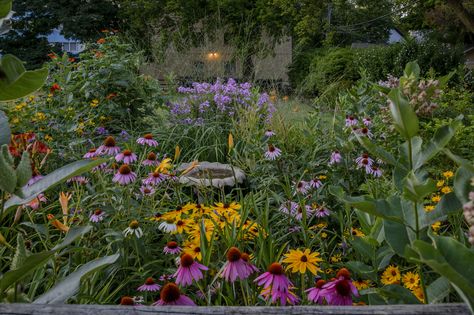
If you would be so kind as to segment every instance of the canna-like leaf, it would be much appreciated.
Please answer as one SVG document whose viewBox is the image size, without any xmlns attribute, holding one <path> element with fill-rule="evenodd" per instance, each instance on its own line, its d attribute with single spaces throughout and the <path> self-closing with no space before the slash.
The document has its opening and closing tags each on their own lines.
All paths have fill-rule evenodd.
<svg viewBox="0 0 474 315">
<path fill-rule="evenodd" d="M 7 144 L 7 146 L 10 142 L 11 134 L 10 126 L 9 128 L 8 118 L 3 111 L 0 111 L 0 146 Z"/>
<path fill-rule="evenodd" d="M 413 137 L 418 134 L 419 128 L 419 123 L 418 118 L 415 113 L 413 109 L 406 98 L 399 89 L 393 89 L 388 95 L 390 102 L 389 106 L 392 116 L 394 120 L 394 125 L 398 132 L 407 140 L 411 139 Z"/>
<path fill-rule="evenodd" d="M 456 172 L 454 179 L 454 191 L 459 200 L 464 204 L 469 201 L 468 196 L 470 191 L 472 191 L 472 187 L 471 182 L 474 177 L 474 172 L 466 166 L 461 166 Z"/>
<path fill-rule="evenodd" d="M 427 179 L 423 182 L 420 181 L 413 171 L 410 171 L 404 181 L 403 196 L 408 199 L 415 202 L 419 202 L 423 200 L 427 196 L 436 190 L 436 185 L 435 181 L 431 179 Z"/>
</svg>

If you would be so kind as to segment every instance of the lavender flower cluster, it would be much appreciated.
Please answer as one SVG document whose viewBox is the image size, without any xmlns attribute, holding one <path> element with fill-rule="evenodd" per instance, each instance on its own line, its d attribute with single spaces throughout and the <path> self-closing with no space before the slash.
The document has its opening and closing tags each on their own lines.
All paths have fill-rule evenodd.
<svg viewBox="0 0 474 315">
<path fill-rule="evenodd" d="M 234 117 L 239 109 L 254 110 L 264 121 L 268 121 L 272 116 L 275 109 L 267 93 L 261 93 L 249 83 L 238 83 L 233 79 L 228 79 L 226 83 L 218 80 L 214 83 L 202 83 L 196 82 L 192 83 L 192 87 L 179 87 L 177 92 L 184 95 L 179 100 L 168 104 L 173 122 L 190 125 L 202 125 L 211 120 L 220 120 Z"/>
</svg>

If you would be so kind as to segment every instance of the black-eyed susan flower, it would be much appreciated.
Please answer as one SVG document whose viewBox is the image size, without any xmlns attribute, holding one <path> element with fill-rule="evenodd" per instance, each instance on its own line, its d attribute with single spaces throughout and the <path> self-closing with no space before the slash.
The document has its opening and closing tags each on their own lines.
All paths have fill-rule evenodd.
<svg viewBox="0 0 474 315">
<path fill-rule="evenodd" d="M 402 281 L 404 286 L 409 289 L 411 290 L 415 290 L 420 284 L 420 278 L 419 274 L 412 272 L 406 272 L 402 277 Z"/>
<path fill-rule="evenodd" d="M 399 268 L 397 266 L 389 265 L 384 271 L 381 277 L 381 280 L 382 284 L 386 285 L 395 284 L 399 284 L 401 279 L 401 276 Z"/>
<path fill-rule="evenodd" d="M 285 259 L 283 259 L 283 262 L 288 264 L 288 268 L 294 273 L 298 272 L 302 274 L 306 273 L 306 270 L 309 270 L 312 274 L 316 275 L 318 271 L 320 271 L 319 265 L 318 263 L 322 261 L 318 252 L 312 252 L 308 249 L 303 250 L 305 251 L 298 250 L 291 250 L 285 255 Z"/>
</svg>

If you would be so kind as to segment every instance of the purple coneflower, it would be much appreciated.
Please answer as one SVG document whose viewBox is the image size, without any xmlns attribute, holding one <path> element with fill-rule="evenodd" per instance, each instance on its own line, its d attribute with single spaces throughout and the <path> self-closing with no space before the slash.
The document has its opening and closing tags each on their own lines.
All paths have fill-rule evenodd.
<svg viewBox="0 0 474 315">
<path fill-rule="evenodd" d="M 299 206 L 299 204 L 295 202 L 291 201 L 286 201 L 280 206 L 279 211 L 281 211 L 281 212 L 289 215 L 296 212 Z"/>
<path fill-rule="evenodd" d="M 97 148 L 97 154 L 102 155 L 115 155 L 119 153 L 120 152 L 120 148 L 116 145 L 116 141 L 115 140 L 112 136 L 108 136 L 104 141 L 102 145 Z"/>
<path fill-rule="evenodd" d="M 368 166 L 370 167 L 374 161 L 373 161 L 372 157 L 371 159 L 367 153 L 365 153 L 363 154 L 357 158 L 356 158 L 355 162 L 356 162 L 359 168 L 365 168 Z"/>
<path fill-rule="evenodd" d="M 302 180 L 295 184 L 295 191 L 304 195 L 306 195 L 307 194 L 310 187 L 310 184 L 309 186 L 308 182 Z"/>
<path fill-rule="evenodd" d="M 363 124 L 368 127 L 372 125 L 372 121 L 371 118 L 367 117 L 363 119 Z"/>
<path fill-rule="evenodd" d="M 107 168 L 107 164 L 106 162 L 104 163 L 99 164 L 101 165 L 95 166 L 94 169 L 93 167 L 91 171 L 93 172 L 97 172 L 103 170 Z"/>
<path fill-rule="evenodd" d="M 297 220 L 300 221 L 303 219 L 303 213 L 305 210 L 306 214 L 306 217 L 309 218 L 314 214 L 314 210 L 308 205 L 303 206 L 303 207 L 298 204 L 297 210 L 290 214 Z"/>
<path fill-rule="evenodd" d="M 248 269 L 244 260 L 241 259 L 242 255 L 239 249 L 235 247 L 231 247 L 228 251 L 226 257 L 227 255 L 227 261 L 224 266 L 222 270 L 221 275 L 226 281 L 230 282 L 234 282 L 238 278 L 242 280 L 246 279 L 250 274 Z"/>
<path fill-rule="evenodd" d="M 180 264 L 174 276 L 176 279 L 176 283 L 183 286 L 192 285 L 193 280 L 198 281 L 203 278 L 202 270 L 207 270 L 209 269 L 205 266 L 196 262 L 193 257 L 189 254 L 183 254 L 180 259 Z"/>
<path fill-rule="evenodd" d="M 320 279 L 316 282 L 315 286 L 305 291 L 308 293 L 308 300 L 314 303 L 320 304 L 322 305 L 324 301 L 324 296 L 321 295 L 322 288 L 326 283 L 326 281 L 322 279 Z"/>
<path fill-rule="evenodd" d="M 259 269 L 250 262 L 250 255 L 246 253 L 242 253 L 241 255 L 241 259 L 244 261 L 245 265 L 246 268 L 249 275 L 250 275 L 256 272 L 259 272 Z"/>
<path fill-rule="evenodd" d="M 357 135 L 364 136 L 368 137 L 370 140 L 373 136 L 373 135 L 370 130 L 366 127 L 358 129 L 357 129 L 354 131 Z"/>
<path fill-rule="evenodd" d="M 98 156 L 97 150 L 96 148 L 92 148 L 85 154 L 84 154 L 83 158 L 86 159 L 90 159 Z"/>
<path fill-rule="evenodd" d="M 143 165 L 150 166 L 155 166 L 159 165 L 159 162 L 157 160 L 157 155 L 155 153 L 151 152 L 147 155 L 147 157 L 142 163 Z"/>
<path fill-rule="evenodd" d="M 182 248 L 178 246 L 178 243 L 174 241 L 169 241 L 171 242 L 167 242 L 167 243 L 163 250 L 163 253 L 175 255 L 176 254 L 180 254 L 182 250 Z"/>
<path fill-rule="evenodd" d="M 136 180 L 136 175 L 127 164 L 121 165 L 118 171 L 114 176 L 112 180 L 113 182 L 117 182 L 121 185 L 126 185 L 131 183 Z"/>
<path fill-rule="evenodd" d="M 357 288 L 355 287 L 350 278 L 350 272 L 345 268 L 341 268 L 338 272 L 335 280 L 329 282 L 322 286 L 322 289 L 320 293 L 325 299 L 329 305 L 352 305 L 352 295 L 358 297 L 359 295 Z"/>
<path fill-rule="evenodd" d="M 281 151 L 280 149 L 276 147 L 271 144 L 268 145 L 268 150 L 266 151 L 264 155 L 267 160 L 274 160 L 281 155 Z"/>
<path fill-rule="evenodd" d="M 314 210 L 314 215 L 319 218 L 325 217 L 330 215 L 330 211 L 326 208 L 322 206 L 316 206 L 317 207 L 313 208 Z"/>
<path fill-rule="evenodd" d="M 159 146 L 157 141 L 153 139 L 153 135 L 151 134 L 147 134 L 142 137 L 137 139 L 137 141 L 136 142 L 141 145 L 147 145 L 153 147 Z"/>
<path fill-rule="evenodd" d="M 140 187 L 140 192 L 141 192 L 143 196 L 149 196 L 154 194 L 155 193 L 155 189 L 151 186 L 147 185 L 143 186 Z"/>
<path fill-rule="evenodd" d="M 369 169 L 369 173 L 375 177 L 378 178 L 376 177 L 381 177 L 383 173 L 381 169 L 378 167 L 374 165 L 371 165 L 373 166 L 366 168 Z"/>
<path fill-rule="evenodd" d="M 90 221 L 96 223 L 97 223 L 103 220 L 106 215 L 106 213 L 100 209 L 96 209 L 90 216 Z"/>
<path fill-rule="evenodd" d="M 160 171 L 156 171 L 148 174 L 150 175 L 145 179 L 143 181 L 144 184 L 147 185 L 156 185 L 160 183 L 165 180 L 166 180 L 166 175 L 159 172 Z"/>
<path fill-rule="evenodd" d="M 338 164 L 342 161 L 342 157 L 339 151 L 337 150 L 333 152 L 332 151 L 330 158 L 329 165 Z"/>
<path fill-rule="evenodd" d="M 159 291 L 161 287 L 160 285 L 156 283 L 152 277 L 148 277 L 145 281 L 145 283 L 139 287 L 138 286 L 137 291 L 141 291 L 154 292 Z"/>
<path fill-rule="evenodd" d="M 118 162 L 124 161 L 123 162 L 123 163 L 128 164 L 130 164 L 136 161 L 137 159 L 137 155 L 130 150 L 126 149 L 127 150 L 124 150 L 120 153 L 115 156 L 115 160 Z"/>
<path fill-rule="evenodd" d="M 347 114 L 345 121 L 345 126 L 348 127 L 349 127 L 357 125 L 358 121 L 354 116 L 348 115 Z"/>
<path fill-rule="evenodd" d="M 159 280 L 163 282 L 171 282 L 169 281 L 173 280 L 173 274 L 164 274 L 160 276 Z"/>
<path fill-rule="evenodd" d="M 153 306 L 174 305 L 194 306 L 196 305 L 190 298 L 186 296 L 181 293 L 179 287 L 174 283 L 166 283 L 163 287 L 160 293 L 160 300 L 159 300 L 152 304 Z"/>
<path fill-rule="evenodd" d="M 321 187 L 322 185 L 322 184 L 321 180 L 317 177 L 313 178 L 309 183 L 309 187 L 316 189 Z"/>
<path fill-rule="evenodd" d="M 265 134 L 266 137 L 271 137 L 277 134 L 274 133 L 276 132 L 271 131 L 273 130 L 267 129 L 264 134 Z"/>
<path fill-rule="evenodd" d="M 293 286 L 292 282 L 288 279 L 284 273 L 284 269 L 280 263 L 275 262 L 270 265 L 267 272 L 264 273 L 258 277 L 254 280 L 259 286 L 263 286 L 265 291 L 264 296 L 270 295 L 272 299 L 272 302 L 276 302 L 279 298 L 281 305 L 285 305 L 289 298 L 291 304 L 291 297 L 287 296 L 292 294 L 289 292 L 289 288 Z"/>
</svg>

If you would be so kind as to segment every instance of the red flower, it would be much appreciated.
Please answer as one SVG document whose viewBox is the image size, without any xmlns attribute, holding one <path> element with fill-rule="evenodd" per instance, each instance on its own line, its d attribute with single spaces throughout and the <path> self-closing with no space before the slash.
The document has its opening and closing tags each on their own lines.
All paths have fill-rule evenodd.
<svg viewBox="0 0 474 315">
<path fill-rule="evenodd" d="M 117 93 L 111 93 L 107 95 L 106 98 L 106 99 L 110 100 L 116 97 L 117 95 Z"/>
<path fill-rule="evenodd" d="M 57 59 L 57 55 L 54 53 L 49 53 L 48 56 L 52 59 Z"/>
<path fill-rule="evenodd" d="M 68 58 L 68 61 L 72 63 L 76 61 L 77 60 L 73 57 L 69 57 L 71 58 Z"/>
<path fill-rule="evenodd" d="M 55 91 L 59 91 L 61 90 L 61 86 L 60 88 L 59 84 L 55 83 L 51 86 L 50 91 L 52 93 L 54 93 Z"/>
</svg>

